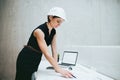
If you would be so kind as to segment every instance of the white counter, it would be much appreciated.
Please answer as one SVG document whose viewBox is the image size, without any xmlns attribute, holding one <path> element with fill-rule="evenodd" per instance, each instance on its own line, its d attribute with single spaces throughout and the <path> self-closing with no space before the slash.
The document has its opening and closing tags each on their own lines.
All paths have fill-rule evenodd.
<svg viewBox="0 0 120 80">
<path fill-rule="evenodd" d="M 62 77 L 62 75 L 58 73 L 57 73 L 52 69 L 46 69 L 46 67 L 51 66 L 47 61 L 42 61 L 40 65 L 39 66 L 38 70 L 35 74 L 35 76 L 36 80 L 114 80 L 110 78 L 101 74 L 96 72 L 96 71 L 89 69 L 83 66 L 78 64 L 74 67 L 73 66 L 71 71 L 70 69 L 69 71 L 73 73 L 74 76 L 76 76 L 76 78 L 66 78 Z M 68 70 L 69 69 L 67 68 L 63 68 L 66 69 Z"/>
</svg>

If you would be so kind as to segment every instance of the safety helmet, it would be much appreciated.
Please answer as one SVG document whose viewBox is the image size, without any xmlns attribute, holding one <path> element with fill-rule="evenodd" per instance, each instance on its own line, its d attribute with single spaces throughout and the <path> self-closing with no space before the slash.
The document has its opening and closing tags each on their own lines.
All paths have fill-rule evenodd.
<svg viewBox="0 0 120 80">
<path fill-rule="evenodd" d="M 47 15 L 56 16 L 57 16 L 65 20 L 66 20 L 66 15 L 64 9 L 59 7 L 55 7 L 51 8 Z"/>
</svg>

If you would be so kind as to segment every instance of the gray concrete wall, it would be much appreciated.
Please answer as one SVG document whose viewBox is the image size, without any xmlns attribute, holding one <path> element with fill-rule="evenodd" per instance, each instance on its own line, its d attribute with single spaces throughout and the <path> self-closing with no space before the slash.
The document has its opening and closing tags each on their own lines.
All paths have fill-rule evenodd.
<svg viewBox="0 0 120 80">
<path fill-rule="evenodd" d="M 62 24 L 60 28 L 57 29 L 58 35 L 60 37 L 57 37 L 58 51 L 60 54 L 63 50 L 63 46 L 67 46 L 68 44 L 71 48 L 72 45 L 84 46 L 106 46 L 104 45 L 111 46 L 119 46 L 120 44 L 120 36 L 119 38 L 120 30 L 120 15 L 119 17 L 120 11 L 120 0 L 69 0 L 21 0 L 0 0 L 0 80 L 14 80 L 15 74 L 15 66 L 16 58 L 20 50 L 22 49 L 23 45 L 27 43 L 29 37 L 32 30 L 40 24 L 46 21 L 46 14 L 51 7 L 55 6 L 59 6 L 64 8 L 67 14 L 67 17 L 68 21 Z M 111 59 L 110 60 L 115 60 L 117 64 L 119 60 L 117 57 L 120 55 L 115 55 L 120 51 L 115 49 L 113 52 L 108 54 L 104 53 L 107 56 L 111 55 L 115 57 Z M 112 71 L 116 73 L 116 74 L 109 75 L 111 76 L 120 79 L 116 71 L 120 66 L 118 65 L 114 68 L 117 69 Z M 96 54 L 94 53 L 91 58 L 96 59 L 96 58 L 101 59 L 103 59 L 103 58 L 99 58 L 99 56 L 96 57 Z M 83 61 L 81 62 L 85 62 L 90 60 L 86 58 L 81 60 Z M 83 57 L 88 55 L 90 54 L 85 52 L 83 53 Z M 104 69 L 107 62 L 105 63 L 101 63 L 101 66 L 102 65 Z M 104 71 L 104 73 L 109 74 L 110 74 L 110 72 Z M 91 49 L 93 53 L 95 48 L 95 47 Z M 91 62 L 99 68 L 96 63 Z M 114 61 L 111 63 L 109 63 L 110 67 L 112 65 Z M 104 55 L 99 53 L 100 56 L 104 56 Z M 108 52 L 110 48 L 106 48 Z M 105 51 L 103 49 L 102 53 Z M 104 59 L 106 62 L 106 57 Z M 100 70 L 101 72 L 101 67 Z"/>
</svg>

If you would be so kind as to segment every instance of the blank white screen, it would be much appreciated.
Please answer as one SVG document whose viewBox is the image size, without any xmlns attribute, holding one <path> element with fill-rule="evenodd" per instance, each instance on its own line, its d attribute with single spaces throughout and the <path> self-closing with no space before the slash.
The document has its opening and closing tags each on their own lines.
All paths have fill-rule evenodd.
<svg viewBox="0 0 120 80">
<path fill-rule="evenodd" d="M 77 57 L 77 53 L 71 53 L 67 52 L 69 53 L 65 52 L 63 57 L 63 61 L 61 62 L 66 63 L 75 64 L 76 59 Z"/>
</svg>

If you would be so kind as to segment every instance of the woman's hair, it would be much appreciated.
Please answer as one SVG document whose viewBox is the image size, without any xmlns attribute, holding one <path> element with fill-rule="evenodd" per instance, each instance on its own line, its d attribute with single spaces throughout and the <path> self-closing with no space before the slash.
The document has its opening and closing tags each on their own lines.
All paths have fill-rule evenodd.
<svg viewBox="0 0 120 80">
<path fill-rule="evenodd" d="M 49 23 L 50 21 L 49 17 L 51 17 L 49 15 L 47 17 Z M 61 17 L 55 16 L 51 16 L 54 18 L 59 18 Z"/>
</svg>

